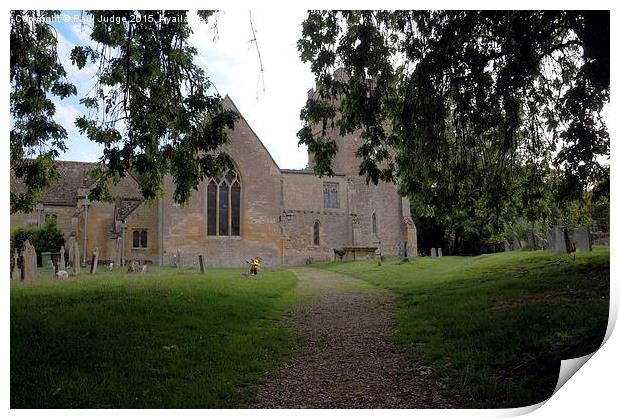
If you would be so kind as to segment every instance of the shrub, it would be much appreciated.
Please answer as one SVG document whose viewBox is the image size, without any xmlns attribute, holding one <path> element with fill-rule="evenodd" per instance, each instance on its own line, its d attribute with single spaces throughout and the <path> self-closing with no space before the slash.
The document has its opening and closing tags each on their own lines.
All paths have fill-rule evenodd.
<svg viewBox="0 0 620 419">
<path fill-rule="evenodd" d="M 37 253 L 44 252 L 58 252 L 64 243 L 63 233 L 57 226 L 56 220 L 50 219 L 45 222 L 41 227 L 36 227 L 26 228 L 20 227 L 13 231 L 11 235 L 11 248 L 17 248 L 19 252 L 23 247 L 24 242 L 28 239 L 35 248 Z"/>
</svg>

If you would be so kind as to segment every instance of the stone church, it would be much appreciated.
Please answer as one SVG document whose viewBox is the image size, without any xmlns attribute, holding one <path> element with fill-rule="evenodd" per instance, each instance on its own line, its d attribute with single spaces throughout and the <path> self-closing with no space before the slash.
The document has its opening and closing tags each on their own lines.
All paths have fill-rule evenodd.
<svg viewBox="0 0 620 419">
<path fill-rule="evenodd" d="M 373 253 L 391 256 L 406 254 L 411 257 L 417 254 L 416 230 L 411 218 L 408 199 L 400 197 L 394 184 L 367 185 L 365 179 L 358 175 L 359 163 L 354 154 L 359 140 L 358 136 L 336 137 L 340 149 L 333 162 L 334 176 L 321 178 L 314 175 L 310 155 L 308 168 L 299 170 L 280 168 L 244 118 L 240 116 L 235 128 L 230 134 L 230 142 L 223 148 L 232 158 L 235 167 L 218 179 L 208 179 L 195 191 L 187 205 L 178 205 L 172 200 L 173 184 L 170 178 L 164 179 L 167 197 L 148 203 L 140 193 L 136 180 L 129 175 L 109 189 L 116 199 L 114 203 L 90 202 L 85 198 L 94 184 L 88 173 L 97 163 L 58 161 L 57 166 L 62 178 L 47 189 L 35 212 L 11 214 L 11 227 L 37 225 L 49 218 L 55 218 L 67 241 L 77 241 L 83 258 L 97 247 L 102 261 L 124 261 L 137 260 L 158 265 L 194 265 L 201 254 L 208 266 L 244 267 L 250 258 L 258 256 L 265 266 L 286 266 L 303 264 L 309 261 L 333 260 L 337 254 L 350 258 L 363 257 Z M 228 95 L 225 99 L 226 105 L 238 111 Z M 20 188 L 13 180 L 10 188 Z"/>
</svg>

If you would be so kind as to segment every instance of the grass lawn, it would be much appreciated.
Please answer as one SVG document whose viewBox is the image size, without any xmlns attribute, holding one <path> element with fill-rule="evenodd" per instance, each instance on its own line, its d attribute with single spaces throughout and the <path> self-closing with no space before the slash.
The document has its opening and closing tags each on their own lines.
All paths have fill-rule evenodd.
<svg viewBox="0 0 620 419">
<path fill-rule="evenodd" d="M 469 257 L 417 258 L 410 262 L 386 261 L 381 267 L 374 261 L 318 264 L 314 266 L 348 274 L 393 291 L 401 296 L 397 315 L 398 327 L 396 339 L 406 350 L 411 362 L 431 366 L 433 377 L 447 383 L 449 393 L 458 399 L 463 407 L 514 407 L 534 404 L 549 397 L 556 385 L 560 360 L 582 356 L 595 350 L 600 346 L 606 330 L 609 300 L 609 248 L 595 248 L 594 252 L 560 256 L 544 252 L 515 252 Z"/>
<path fill-rule="evenodd" d="M 241 277 L 239 269 L 208 269 L 207 275 L 200 275 L 197 270 L 152 269 L 148 276 L 101 271 L 95 277 L 83 273 L 79 278 L 60 281 L 42 279 L 33 285 L 11 282 L 11 408 L 79 407 L 84 408 L 169 408 L 243 407 L 267 373 L 275 369 L 291 356 L 298 337 L 278 321 L 294 301 L 295 276 L 286 270 L 263 269 L 256 280 Z M 51 278 L 51 272 L 42 270 L 42 277 Z"/>
</svg>

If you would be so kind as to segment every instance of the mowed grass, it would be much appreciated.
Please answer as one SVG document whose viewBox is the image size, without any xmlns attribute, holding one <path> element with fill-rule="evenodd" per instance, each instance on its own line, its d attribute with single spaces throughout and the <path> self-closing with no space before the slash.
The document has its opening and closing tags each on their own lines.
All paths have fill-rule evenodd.
<svg viewBox="0 0 620 419">
<path fill-rule="evenodd" d="M 263 269 L 257 279 L 241 277 L 239 269 L 209 269 L 204 276 L 194 270 L 179 270 L 162 268 L 145 275 L 101 272 L 94 276 L 83 274 L 79 278 L 60 281 L 42 279 L 31 285 L 11 281 L 11 408 L 18 408 L 122 408 L 224 408 L 245 406 L 266 374 L 279 366 L 293 354 L 298 337 L 279 321 L 294 301 L 295 276 L 288 271 Z M 44 272 L 43 277 L 51 277 L 50 272 Z"/>
<path fill-rule="evenodd" d="M 513 407 L 530 405 L 544 400 L 551 396 L 557 382 L 560 360 L 582 356 L 592 352 L 600 346 L 606 330 L 609 305 L 609 248 L 595 248 L 594 252 L 560 256 L 544 252 L 515 252 L 469 257 L 417 258 L 410 262 L 386 261 L 381 267 L 374 261 L 323 264 L 318 266 L 357 277 L 401 295 L 397 316 L 398 328 L 395 339 L 405 348 L 412 364 L 430 366 L 433 372 L 428 379 L 439 379 L 447 385 L 447 392 L 464 407 Z"/>
</svg>

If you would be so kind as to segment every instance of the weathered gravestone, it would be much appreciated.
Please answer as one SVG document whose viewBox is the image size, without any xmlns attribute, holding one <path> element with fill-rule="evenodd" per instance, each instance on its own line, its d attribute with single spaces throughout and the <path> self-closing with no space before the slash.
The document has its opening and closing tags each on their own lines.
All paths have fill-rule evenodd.
<svg viewBox="0 0 620 419">
<path fill-rule="evenodd" d="M 92 274 L 96 274 L 98 263 L 99 254 L 99 250 L 98 247 L 96 247 L 93 252 L 91 260 L 90 273 Z"/>
<path fill-rule="evenodd" d="M 59 262 L 58 266 L 59 270 L 64 270 L 66 269 L 65 252 L 65 247 L 61 245 Z"/>
<path fill-rule="evenodd" d="M 583 226 L 577 228 L 573 230 L 573 240 L 576 249 L 580 252 L 592 252 L 592 244 L 591 235 L 588 227 Z"/>
<path fill-rule="evenodd" d="M 37 276 L 37 258 L 36 251 L 33 245 L 26 239 L 22 253 L 22 280 L 25 282 L 31 282 L 36 280 Z"/>
<path fill-rule="evenodd" d="M 519 239 L 517 236 L 513 236 L 512 241 L 511 250 L 515 251 L 517 250 L 521 250 L 522 247 Z"/>
<path fill-rule="evenodd" d="M 431 248 L 431 258 L 436 258 L 437 256 L 437 252 L 436 248 Z"/>
<path fill-rule="evenodd" d="M 509 241 L 505 239 L 503 241 L 504 252 L 507 252 L 511 250 Z"/>
<path fill-rule="evenodd" d="M 123 248 L 122 237 L 118 237 L 116 240 L 115 257 L 115 266 L 120 267 L 122 266 L 122 250 Z"/>
<path fill-rule="evenodd" d="M 567 228 L 563 226 L 555 226 L 550 230 L 549 241 L 549 250 L 554 253 L 559 254 L 567 254 L 572 250 L 572 246 L 569 239 L 568 232 Z"/>
<path fill-rule="evenodd" d="M 177 267 L 177 268 L 181 267 L 181 254 L 180 249 L 177 249 L 175 253 L 173 255 L 173 266 Z"/>
<path fill-rule="evenodd" d="M 203 256 L 201 255 L 198 256 L 199 260 L 200 272 L 203 273 L 204 273 L 204 271 Z"/>
<path fill-rule="evenodd" d="M 128 268 L 127 272 L 130 273 L 137 273 L 142 272 L 142 268 L 138 260 L 132 260 L 132 261 L 128 263 Z"/>
<path fill-rule="evenodd" d="M 11 271 L 11 279 L 19 279 L 20 277 L 20 273 L 18 267 L 18 262 L 19 256 L 17 248 L 15 248 L 13 252 L 12 258 Z"/>
<path fill-rule="evenodd" d="M 437 257 L 440 258 L 442 257 L 442 248 L 437 248 Z"/>
<path fill-rule="evenodd" d="M 79 274 L 80 272 L 80 260 L 79 247 L 77 241 L 73 241 L 72 245 L 72 249 L 70 255 L 70 259 L 72 269 L 71 270 L 71 275 L 75 276 Z"/>
</svg>

